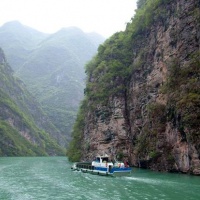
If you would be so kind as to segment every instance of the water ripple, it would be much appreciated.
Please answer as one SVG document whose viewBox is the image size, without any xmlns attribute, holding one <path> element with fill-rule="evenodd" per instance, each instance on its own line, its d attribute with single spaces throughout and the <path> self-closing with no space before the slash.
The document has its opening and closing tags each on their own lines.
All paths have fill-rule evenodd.
<svg viewBox="0 0 200 200">
<path fill-rule="evenodd" d="M 170 200 L 174 199 L 179 200 L 195 200 L 200 199 L 199 189 L 200 181 L 199 177 L 185 176 L 158 173 L 153 173 L 147 170 L 133 170 L 133 173 L 128 177 L 107 177 L 78 172 L 74 172 L 70 170 L 71 165 L 65 157 L 50 157 L 46 158 L 0 158 L 0 200 L 72 200 L 108 200 Z"/>
</svg>

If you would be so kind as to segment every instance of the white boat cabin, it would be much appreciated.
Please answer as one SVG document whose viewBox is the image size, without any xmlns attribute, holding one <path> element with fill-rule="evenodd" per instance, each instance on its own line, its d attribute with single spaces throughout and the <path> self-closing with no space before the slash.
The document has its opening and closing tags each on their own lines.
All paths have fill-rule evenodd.
<svg viewBox="0 0 200 200">
<path fill-rule="evenodd" d="M 92 160 L 92 166 L 99 167 L 113 167 L 113 164 L 110 160 L 108 155 L 104 155 L 102 156 L 96 156 L 96 158 L 93 162 Z"/>
</svg>

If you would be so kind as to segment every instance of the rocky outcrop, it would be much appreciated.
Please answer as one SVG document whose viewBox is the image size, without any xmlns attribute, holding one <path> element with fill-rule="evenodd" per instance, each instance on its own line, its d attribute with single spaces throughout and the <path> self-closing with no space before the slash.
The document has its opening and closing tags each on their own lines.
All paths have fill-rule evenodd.
<svg viewBox="0 0 200 200">
<path fill-rule="evenodd" d="M 88 156 L 83 159 L 92 159 L 95 155 L 99 154 L 106 153 L 112 156 L 113 160 L 117 154 L 120 158 L 122 155 L 127 157 L 130 155 L 129 150 L 130 146 L 129 142 L 130 142 L 128 135 L 129 130 L 128 129 L 129 125 L 127 123 L 125 113 L 126 115 L 125 108 L 125 102 L 124 98 L 114 98 L 110 100 L 110 106 L 102 108 L 102 107 L 95 111 L 95 116 L 89 112 L 88 116 L 89 124 L 88 122 L 85 128 L 84 135 L 85 145 L 86 143 L 85 149 L 89 151 L 85 154 Z"/>
<path fill-rule="evenodd" d="M 94 109 L 89 111 L 85 118 L 82 159 L 91 159 L 98 153 L 107 153 L 119 159 L 124 159 L 128 158 L 130 163 L 134 166 L 153 169 L 154 170 L 176 172 L 189 173 L 200 175 L 200 129 L 199 125 L 200 119 L 200 103 L 199 99 L 200 83 L 199 77 L 200 73 L 199 68 L 200 22 L 200 5 L 198 0 L 176 0 L 166 4 L 161 4 L 157 13 L 163 13 L 151 25 L 151 27 L 140 33 L 132 42 L 132 63 L 133 69 L 128 82 L 126 82 L 126 89 L 123 95 L 111 95 L 106 105 L 102 106 L 98 106 Z M 91 76 L 89 82 L 96 82 L 95 78 Z"/>
</svg>

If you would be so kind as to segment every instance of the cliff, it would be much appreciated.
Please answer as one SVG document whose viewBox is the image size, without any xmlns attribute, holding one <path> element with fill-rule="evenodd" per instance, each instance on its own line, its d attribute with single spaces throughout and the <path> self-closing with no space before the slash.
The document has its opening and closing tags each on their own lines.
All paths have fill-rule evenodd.
<svg viewBox="0 0 200 200">
<path fill-rule="evenodd" d="M 55 140 L 60 137 L 59 133 L 47 117 L 42 110 L 40 106 L 27 90 L 22 81 L 13 76 L 13 72 L 6 59 L 2 49 L 0 49 L 0 156 L 31 156 L 35 155 L 39 156 L 44 155 L 64 155 L 64 151 Z"/>
<path fill-rule="evenodd" d="M 92 159 L 96 154 L 104 152 L 120 159 L 128 158 L 130 163 L 134 166 L 153 169 L 154 170 L 200 174 L 200 69 L 200 53 L 199 49 L 200 41 L 200 2 L 197 0 L 178 0 L 154 1 L 150 0 L 144 1 L 139 0 L 136 14 L 130 23 L 128 23 L 125 31 L 115 34 L 99 47 L 97 56 L 87 65 L 86 70 L 88 78 L 85 93 L 85 99 L 82 103 L 74 128 L 73 135 L 73 139 L 68 150 L 68 155 L 71 160 L 82 159 Z M 71 151 L 76 150 L 77 154 Z"/>
</svg>

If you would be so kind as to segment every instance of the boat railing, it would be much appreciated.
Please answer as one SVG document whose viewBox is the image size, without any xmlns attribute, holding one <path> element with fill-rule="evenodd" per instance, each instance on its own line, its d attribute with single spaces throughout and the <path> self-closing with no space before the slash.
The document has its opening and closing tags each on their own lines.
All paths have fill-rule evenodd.
<svg viewBox="0 0 200 200">
<path fill-rule="evenodd" d="M 77 168 L 85 169 L 94 170 L 94 166 L 91 165 L 91 162 L 87 162 L 89 163 L 78 163 L 76 164 Z"/>
</svg>

